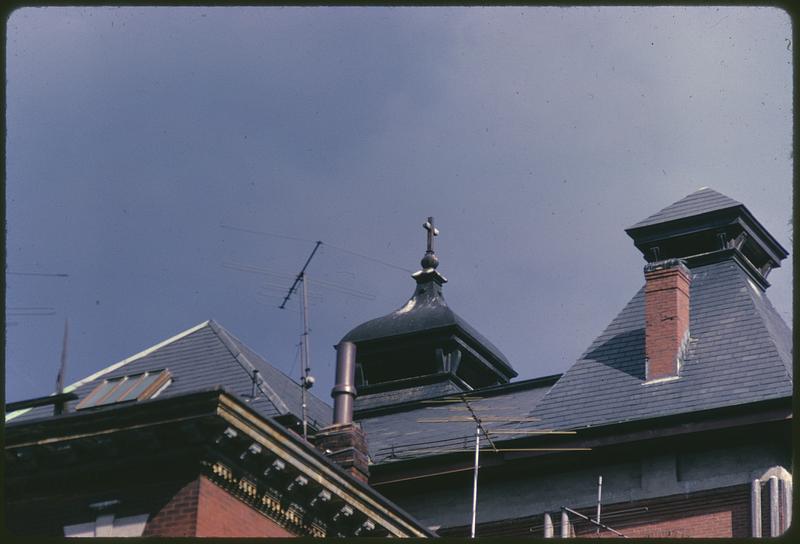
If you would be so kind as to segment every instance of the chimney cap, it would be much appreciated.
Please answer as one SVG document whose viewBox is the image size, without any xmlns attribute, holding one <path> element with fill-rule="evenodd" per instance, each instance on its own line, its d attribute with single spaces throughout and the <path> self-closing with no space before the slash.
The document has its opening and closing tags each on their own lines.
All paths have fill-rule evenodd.
<svg viewBox="0 0 800 544">
<path fill-rule="evenodd" d="M 684 260 L 676 258 L 671 258 L 669 259 L 647 263 L 644 267 L 645 274 L 662 270 L 667 270 L 673 268 L 678 268 L 685 272 L 688 276 L 689 271 Z"/>
</svg>

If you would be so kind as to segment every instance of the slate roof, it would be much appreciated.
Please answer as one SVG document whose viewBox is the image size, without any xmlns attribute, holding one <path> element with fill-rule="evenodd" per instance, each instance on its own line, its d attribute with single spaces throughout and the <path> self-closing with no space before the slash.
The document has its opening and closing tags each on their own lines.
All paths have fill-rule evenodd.
<svg viewBox="0 0 800 544">
<path fill-rule="evenodd" d="M 539 422 L 494 425 L 505 428 L 542 428 L 569 430 L 679 414 L 792 396 L 792 338 L 790 330 L 761 290 L 734 259 L 721 252 L 719 262 L 690 266 L 693 278 L 690 289 L 690 342 L 679 379 L 645 385 L 644 288 L 640 289 L 635 296 L 579 359 L 554 385 L 514 390 L 514 383 L 471 393 L 487 397 L 476 402 L 493 415 L 539 418 Z M 474 438 L 474 425 L 470 423 L 424 424 L 418 420 L 443 415 L 441 406 L 422 402 L 409 404 L 401 410 L 365 416 L 359 420 L 366 432 L 373 461 L 379 463 L 437 454 L 436 450 L 466 445 Z"/>
<path fill-rule="evenodd" d="M 379 339 L 383 340 L 394 337 L 432 331 L 452 327 L 465 333 L 494 358 L 492 362 L 500 364 L 505 374 L 512 376 L 517 375 L 502 352 L 449 307 L 444 298 L 441 285 L 431 279 L 420 283 L 404 306 L 384 316 L 370 320 L 357 326 L 346 334 L 341 341 L 347 341 L 356 343 Z"/>
<path fill-rule="evenodd" d="M 458 422 L 444 423 L 426 422 L 427 419 L 437 419 L 467 415 L 461 403 L 447 404 L 423 401 L 410 403 L 364 414 L 357 413 L 356 417 L 366 434 L 370 458 L 373 463 L 391 462 L 439 453 L 444 449 L 461 448 L 474 448 L 475 426 L 473 422 Z M 468 394 L 470 405 L 483 414 L 485 409 L 492 416 L 517 418 L 524 414 L 528 407 L 535 406 L 560 375 L 540 378 L 485 388 Z M 508 427 L 505 423 L 486 423 L 487 430 Z M 454 398 L 451 394 L 437 399 Z"/>
<path fill-rule="evenodd" d="M 692 281 L 690 289 L 690 340 L 679 379 L 645 385 L 644 288 L 640 290 L 607 328 L 530 413 L 542 419 L 542 426 L 554 425 L 561 429 L 574 429 L 744 404 L 770 399 L 790 397 L 792 393 L 792 347 L 791 332 L 766 297 L 734 260 L 726 260 L 692 268 Z"/>
<path fill-rule="evenodd" d="M 744 205 L 709 188 L 704 187 L 691 194 L 630 227 L 628 230 L 693 216 L 708 212 L 740 206 Z"/>
<path fill-rule="evenodd" d="M 70 410 L 102 381 L 106 379 L 168 368 L 174 381 L 158 396 L 163 397 L 222 386 L 229 392 L 240 397 L 264 417 L 275 417 L 291 413 L 301 418 L 301 388 L 295 381 L 268 363 L 216 322 L 210 319 L 136 355 L 108 367 L 66 388 L 64 392 L 75 391 L 79 398 L 69 404 Z M 308 418 L 317 428 L 331 424 L 331 408 L 313 394 L 308 394 Z M 6 415 L 6 421 L 27 421 L 33 419 L 52 416 L 53 406 L 43 406 Z M 261 382 L 255 399 L 251 399 L 253 368 L 259 371 Z"/>
<path fill-rule="evenodd" d="M 464 393 L 464 389 L 458 386 L 450 380 L 442 380 L 434 383 L 428 383 L 378 392 L 358 395 L 355 400 L 354 405 L 355 412 L 368 410 L 383 406 L 430 399 L 450 394 Z"/>
</svg>

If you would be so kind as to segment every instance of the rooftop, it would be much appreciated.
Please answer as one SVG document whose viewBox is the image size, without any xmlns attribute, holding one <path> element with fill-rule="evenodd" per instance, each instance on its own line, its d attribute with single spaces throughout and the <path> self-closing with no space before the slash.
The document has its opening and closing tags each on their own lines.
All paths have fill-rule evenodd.
<svg viewBox="0 0 800 544">
<path fill-rule="evenodd" d="M 689 342 L 679 378 L 645 384 L 645 335 L 644 288 L 640 288 L 630 301 L 563 376 L 551 381 L 528 381 L 529 387 L 515 388 L 516 384 L 475 390 L 468 394 L 488 413 L 534 422 L 496 424 L 494 428 L 509 430 L 526 428 L 573 430 L 616 425 L 628 422 L 683 417 L 699 412 L 790 399 L 792 394 L 792 333 L 764 293 L 769 284 L 747 256 L 755 254 L 745 247 L 724 243 L 716 235 L 688 244 L 682 230 L 718 228 L 714 223 L 721 209 L 734 212 L 725 219 L 741 220 L 754 229 L 760 227 L 758 243 L 772 238 L 740 203 L 705 187 L 628 229 L 636 241 L 644 229 L 659 229 L 657 243 L 679 253 L 691 273 Z M 396 410 L 363 410 L 355 414 L 368 434 L 371 455 L 375 463 L 387 463 L 434 455 L 474 440 L 474 423 L 420 424 L 438 410 L 429 398 L 401 404 Z M 664 245 L 663 240 L 674 235 L 679 240 L 673 248 Z M 443 390 L 440 398 L 454 395 Z M 780 264 L 781 252 L 774 252 Z M 702 253 L 692 253 L 697 246 Z"/>
<path fill-rule="evenodd" d="M 287 417 L 299 419 L 302 413 L 301 388 L 297 382 L 268 363 L 213 319 L 199 324 L 122 361 L 109 366 L 65 388 L 65 392 L 74 392 L 78 398 L 67 405 L 70 412 L 101 383 L 107 380 L 167 369 L 173 381 L 158 395 L 164 397 L 221 386 L 243 399 L 264 417 Z M 316 429 L 331 423 L 331 410 L 329 406 L 313 394 L 308 394 L 309 421 Z M 22 421 L 53 416 L 52 406 L 41 406 L 7 414 L 6 421 Z M 257 371 L 255 393 L 254 397 L 254 371 Z"/>
</svg>

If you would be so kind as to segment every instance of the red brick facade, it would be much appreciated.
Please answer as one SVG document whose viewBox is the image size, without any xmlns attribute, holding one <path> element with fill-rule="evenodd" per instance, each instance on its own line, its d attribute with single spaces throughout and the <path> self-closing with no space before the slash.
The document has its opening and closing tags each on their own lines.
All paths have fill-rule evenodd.
<svg viewBox="0 0 800 544">
<path fill-rule="evenodd" d="M 646 379 L 650 380 L 669 377 L 678 375 L 678 356 L 689 329 L 689 297 L 690 273 L 681 263 L 673 266 L 646 271 L 645 304 L 646 330 L 646 356 L 647 360 Z"/>
<path fill-rule="evenodd" d="M 195 479 L 183 486 L 158 512 L 152 513 L 146 525 L 143 536 L 166 536 L 170 537 L 195 536 L 197 521 L 198 494 L 199 490 L 199 479 Z"/>
<path fill-rule="evenodd" d="M 186 536 L 209 537 L 291 537 L 295 535 L 219 487 L 203 475 L 183 486 L 158 512 L 152 514 L 146 526 L 143 536 L 158 536 L 173 537 Z"/>
<path fill-rule="evenodd" d="M 297 536 L 256 510 L 247 505 L 216 485 L 202 475 L 199 479 L 199 498 L 197 512 L 197 526 L 195 536 L 202 537 L 290 537 Z"/>
<path fill-rule="evenodd" d="M 601 521 L 628 537 L 643 538 L 674 537 L 706 537 L 745 538 L 750 536 L 750 489 L 748 484 L 713 490 L 621 504 L 605 505 L 602 511 L 606 517 L 601 514 Z M 489 523 L 478 524 L 476 532 L 478 537 L 543 537 L 543 514 L 528 517 Z M 573 535 L 581 538 L 616 537 L 611 531 L 602 530 L 597 535 L 597 527 L 573 515 L 570 519 Z M 440 536 L 468 536 L 469 526 L 440 529 Z M 551 512 L 555 538 L 560 536 L 560 512 Z M 593 519 L 596 515 L 594 508 L 577 510 Z"/>
<path fill-rule="evenodd" d="M 624 516 L 612 517 L 606 521 L 608 525 L 622 532 L 628 537 L 641 538 L 669 537 L 678 538 L 745 538 L 751 536 L 750 501 L 750 488 L 746 485 L 678 496 L 668 497 L 641 503 L 648 507 L 648 511 Z M 585 523 L 576 524 L 576 536 L 596 536 L 596 529 Z M 602 538 L 615 536 L 607 531 L 601 531 Z"/>
</svg>

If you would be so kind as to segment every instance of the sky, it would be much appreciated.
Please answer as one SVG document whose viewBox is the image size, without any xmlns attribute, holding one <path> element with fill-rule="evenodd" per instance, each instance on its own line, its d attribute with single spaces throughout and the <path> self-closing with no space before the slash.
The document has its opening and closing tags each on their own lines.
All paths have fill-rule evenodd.
<svg viewBox="0 0 800 544">
<path fill-rule="evenodd" d="M 402 307 L 415 288 L 411 276 L 425 252 L 424 220 L 432 215 L 441 234 L 434 240 L 449 306 L 502 351 L 523 379 L 566 371 L 642 285 L 644 260 L 623 230 L 705 185 L 741 202 L 792 253 L 792 33 L 790 17 L 780 9 L 739 7 L 203 8 L 153 7 L 97 8 L 50 7 L 17 9 L 6 22 L 6 402 L 53 393 L 68 319 L 66 385 L 212 318 L 277 367 L 298 378 L 302 315 L 295 295 L 283 311 L 277 307 L 318 239 L 324 242 L 308 268 L 311 363 L 315 394 L 330 403 L 337 341 L 354 326 Z M 791 327 L 792 256 L 770 275 L 769 298 Z"/>
</svg>

